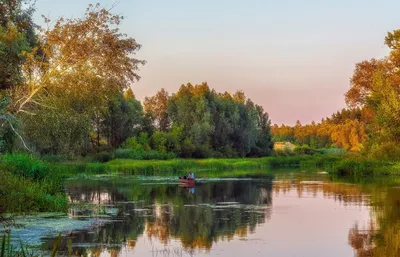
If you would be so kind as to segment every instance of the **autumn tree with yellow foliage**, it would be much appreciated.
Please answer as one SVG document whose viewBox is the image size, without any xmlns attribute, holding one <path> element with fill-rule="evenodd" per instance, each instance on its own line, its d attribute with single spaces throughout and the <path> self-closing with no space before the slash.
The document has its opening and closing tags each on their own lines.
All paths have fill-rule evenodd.
<svg viewBox="0 0 400 257">
<path fill-rule="evenodd" d="M 41 29 L 37 35 L 39 46 L 33 48 L 29 51 L 22 51 L 25 60 L 22 66 L 23 82 L 6 91 L 12 100 L 9 106 L 10 111 L 20 119 L 22 124 L 21 129 L 29 145 L 41 153 L 67 154 L 76 151 L 81 152 L 89 140 L 88 136 L 92 126 L 92 120 L 94 116 L 107 113 L 107 106 L 118 94 L 122 94 L 131 84 L 140 78 L 136 71 L 146 62 L 131 57 L 142 47 L 134 39 L 126 36 L 119 31 L 118 26 L 122 20 L 122 16 L 112 14 L 110 10 L 103 8 L 99 4 L 88 6 L 83 18 L 71 19 L 59 18 L 51 27 L 49 18 L 44 18 L 48 25 L 48 29 Z"/>
</svg>

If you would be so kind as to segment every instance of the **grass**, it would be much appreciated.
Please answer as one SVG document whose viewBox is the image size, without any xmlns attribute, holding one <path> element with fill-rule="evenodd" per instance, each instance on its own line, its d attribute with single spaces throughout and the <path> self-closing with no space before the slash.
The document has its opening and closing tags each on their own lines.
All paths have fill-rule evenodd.
<svg viewBox="0 0 400 257">
<path fill-rule="evenodd" d="M 65 193 L 60 190 L 55 192 L 53 182 L 49 180 L 45 181 L 36 181 L 24 178 L 18 175 L 14 175 L 10 172 L 0 171 L 0 180 L 2 184 L 0 188 L 0 213 L 17 213 L 40 212 L 54 211 L 55 212 L 64 212 L 67 210 L 68 202 Z"/>
<path fill-rule="evenodd" d="M 342 156 L 320 156 L 307 159 L 301 162 L 300 165 L 303 169 L 321 168 L 336 176 L 341 177 L 365 177 L 388 176 L 396 176 L 400 175 L 400 162 L 396 161 L 389 161 L 372 159 L 366 158 L 360 155 L 356 154 L 350 154 Z"/>
<path fill-rule="evenodd" d="M 216 171 L 227 171 L 253 169 L 265 169 L 273 167 L 298 167 L 302 161 L 306 160 L 311 157 L 301 156 L 293 156 L 291 157 L 276 157 L 254 158 L 222 159 L 184 159 L 162 160 L 150 160 L 152 161 L 139 160 L 119 159 L 113 160 L 105 164 L 109 172 L 139 175 L 161 175 L 167 173 L 172 174 L 190 170 L 197 172 Z"/>
<path fill-rule="evenodd" d="M 23 213 L 51 211 L 62 212 L 66 211 L 68 204 L 63 188 L 64 179 L 68 177 L 96 174 L 162 175 L 181 175 L 190 170 L 203 177 L 220 177 L 237 176 L 234 171 L 256 170 L 264 173 L 271 168 L 300 167 L 305 170 L 323 169 L 339 176 L 400 175 L 400 162 L 377 161 L 365 159 L 357 155 L 323 155 L 311 156 L 303 155 L 280 157 L 222 159 L 182 159 L 160 160 L 147 160 L 115 159 L 105 163 L 93 162 L 84 159 L 78 160 L 68 160 L 52 163 L 25 155 L 0 155 L 0 181 L 4 181 L 0 189 L 0 213 Z M 245 176 L 247 174 L 238 174 Z"/>
<path fill-rule="evenodd" d="M 11 242 L 11 235 L 9 232 L 7 235 L 3 235 L 0 247 L 0 257 L 36 257 L 43 256 L 45 255 L 38 254 L 30 250 L 29 249 L 28 247 L 24 246 L 22 241 L 20 241 L 19 246 L 14 246 Z M 54 244 L 51 252 L 50 257 L 55 257 L 59 248 L 61 240 L 61 233 L 60 233 L 57 238 Z M 68 246 L 67 257 L 72 256 L 72 254 L 71 239 L 69 237 L 68 242 Z"/>
<path fill-rule="evenodd" d="M 27 155 L 2 155 L 0 163 L 0 179 L 1 183 L 0 192 L 0 215 L 3 213 L 29 213 L 34 212 L 58 211 L 66 212 L 68 203 L 63 187 L 63 177 L 60 171 L 48 163 L 34 158 Z"/>
</svg>

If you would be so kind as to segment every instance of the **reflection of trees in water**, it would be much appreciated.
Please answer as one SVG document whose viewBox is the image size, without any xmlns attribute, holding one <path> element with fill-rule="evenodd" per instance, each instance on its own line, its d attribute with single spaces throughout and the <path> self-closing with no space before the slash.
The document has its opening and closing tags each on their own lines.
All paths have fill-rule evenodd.
<svg viewBox="0 0 400 257">
<path fill-rule="evenodd" d="M 374 220 L 367 228 L 355 226 L 349 230 L 348 239 L 349 243 L 353 248 L 357 257 L 390 257 L 400 256 L 400 188 L 383 188 L 372 185 L 366 185 L 362 186 L 342 183 L 322 182 L 305 183 L 297 179 L 278 181 L 272 185 L 272 181 L 234 181 L 198 184 L 194 195 L 189 193 L 187 189 L 172 185 L 135 185 L 125 184 L 121 186 L 104 183 L 92 186 L 75 185 L 75 191 L 70 194 L 71 201 L 76 202 L 94 203 L 109 204 L 116 204 L 122 216 L 121 221 L 109 223 L 94 229 L 94 234 L 82 231 L 74 233 L 73 243 L 97 243 L 91 248 L 74 248 L 81 253 L 88 251 L 99 253 L 103 251 L 104 245 L 115 246 L 114 255 L 118 252 L 121 246 L 134 247 L 137 238 L 144 234 L 149 237 L 155 237 L 165 244 L 172 238 L 180 240 L 183 247 L 189 250 L 201 248 L 210 249 L 214 243 L 220 240 L 230 240 L 235 236 L 244 237 L 253 232 L 258 224 L 264 223 L 269 217 L 269 208 L 260 209 L 255 207 L 262 205 L 265 207 L 272 204 L 272 192 L 279 194 L 284 194 L 295 191 L 300 198 L 306 194 L 335 200 L 346 205 L 366 206 L 372 204 Z M 231 206 L 219 207 L 221 202 L 238 202 Z M 129 203 L 121 204 L 125 201 L 140 201 L 144 202 Z M 148 209 L 144 212 L 132 211 L 135 209 Z"/>
<path fill-rule="evenodd" d="M 66 252 L 68 244 L 68 237 L 72 241 L 74 256 L 87 256 L 90 252 L 92 256 L 99 256 L 107 248 L 110 255 L 113 256 L 118 256 L 121 246 L 125 245 L 130 248 L 134 248 L 137 238 L 143 234 L 145 230 L 145 218 L 141 213 L 132 211 L 130 210 L 145 208 L 145 203 L 129 203 L 120 207 L 120 213 L 130 214 L 122 217 L 114 217 L 112 221 L 105 219 L 103 223 L 96 225 L 89 230 L 73 231 L 70 236 L 64 237 L 59 250 Z M 48 249 L 52 249 L 55 241 L 54 239 L 47 242 L 45 248 Z"/>
<path fill-rule="evenodd" d="M 372 250 L 370 255 L 361 255 L 364 253 L 361 251 L 360 257 L 368 256 L 383 257 L 396 257 L 400 256 L 400 188 L 385 188 L 367 187 L 365 190 L 371 194 L 371 198 L 374 216 L 376 217 L 376 223 L 371 225 L 368 229 L 361 231 L 356 227 L 352 230 L 356 231 L 357 235 L 363 234 L 363 237 L 359 236 L 356 238 L 363 241 L 364 244 L 369 246 Z M 374 240 L 369 240 L 371 238 Z"/>
<path fill-rule="evenodd" d="M 285 194 L 290 192 L 296 189 L 298 197 L 302 197 L 304 193 L 311 194 L 315 197 L 320 193 L 321 193 L 323 197 L 330 198 L 345 204 L 360 205 L 366 205 L 369 201 L 369 197 L 361 190 L 360 186 L 347 184 L 327 182 L 309 182 L 294 180 L 283 180 L 275 182 L 272 190 L 277 194 L 281 193 Z"/>
<path fill-rule="evenodd" d="M 360 229 L 358 225 L 356 223 L 352 229 L 350 229 L 348 239 L 349 243 L 353 248 L 357 257 L 370 257 L 374 256 L 374 235 L 376 231 L 373 223 L 371 223 L 367 229 Z"/>
<path fill-rule="evenodd" d="M 190 194 L 187 189 L 181 188 L 176 185 L 144 185 L 127 183 L 120 186 L 109 183 L 102 182 L 90 184 L 80 183 L 71 184 L 68 189 L 70 201 L 74 203 L 90 204 L 86 209 L 78 208 L 70 210 L 70 216 L 98 214 L 99 206 L 111 205 L 118 208 L 120 220 L 116 222 L 110 222 L 94 228 L 89 231 L 74 231 L 72 238 L 75 256 L 86 255 L 90 252 L 94 256 L 98 256 L 106 248 L 114 247 L 113 254 L 117 253 L 122 246 L 135 247 L 136 239 L 145 233 L 148 237 L 154 237 L 166 244 L 170 238 L 177 238 L 182 242 L 182 246 L 188 250 L 199 249 L 210 249 L 213 243 L 219 240 L 232 239 L 234 235 L 244 237 L 255 230 L 257 224 L 263 223 L 270 217 L 269 209 L 259 208 L 259 204 L 266 206 L 272 203 L 271 193 L 272 189 L 271 180 L 263 181 L 247 180 L 249 181 L 228 181 L 197 184 L 195 194 Z M 232 202 L 233 206 L 218 204 L 221 202 Z M 67 249 L 67 239 L 64 239 L 62 249 Z M 49 242 L 46 248 L 50 249 L 53 242 Z"/>
<path fill-rule="evenodd" d="M 346 205 L 367 206 L 371 204 L 374 218 L 366 228 L 360 228 L 357 223 L 350 230 L 348 236 L 348 242 L 354 250 L 357 257 L 400 257 L 400 193 L 399 188 L 386 188 L 378 187 L 373 184 L 364 186 L 340 183 L 331 183 L 327 182 L 317 183 L 306 183 L 293 180 L 284 180 L 274 184 L 274 193 L 287 193 L 295 189 L 300 198 L 305 192 L 316 196 L 321 192 L 323 197 L 330 198 Z"/>
<path fill-rule="evenodd" d="M 226 206 L 221 206 L 224 208 L 219 208 L 207 206 L 182 206 L 184 205 L 173 208 L 173 214 L 170 206 L 161 206 L 162 209 L 170 209 L 165 211 L 158 218 L 155 214 L 147 220 L 146 232 L 149 237 L 157 237 L 162 243 L 167 243 L 170 237 L 179 238 L 184 248 L 194 249 L 197 248 L 210 249 L 213 243 L 223 239 L 232 239 L 234 235 L 241 237 L 247 236 L 248 231 L 253 232 L 258 224 L 263 223 L 270 216 L 269 209 L 263 210 L 259 210 L 251 208 L 246 208 L 246 205 Z"/>
<path fill-rule="evenodd" d="M 372 220 L 367 227 L 359 227 L 357 223 L 350 230 L 348 236 L 349 243 L 353 248 L 357 257 L 400 257 L 400 188 L 392 187 L 384 187 L 373 184 L 368 184 L 363 186 L 351 185 L 344 185 L 341 187 L 331 186 L 332 192 L 339 192 L 339 196 L 335 198 L 341 201 L 349 201 L 358 202 L 363 205 L 366 200 L 372 209 Z"/>
</svg>

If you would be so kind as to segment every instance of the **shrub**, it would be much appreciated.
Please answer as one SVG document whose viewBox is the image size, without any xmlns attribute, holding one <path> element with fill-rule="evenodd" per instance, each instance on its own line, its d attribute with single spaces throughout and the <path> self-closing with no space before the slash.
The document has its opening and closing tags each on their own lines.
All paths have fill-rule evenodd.
<svg viewBox="0 0 400 257">
<path fill-rule="evenodd" d="M 151 137 L 151 144 L 152 148 L 160 152 L 166 152 L 166 144 L 167 142 L 166 137 L 164 133 L 159 131 L 156 131 Z"/>
<path fill-rule="evenodd" d="M 50 172 L 50 165 L 47 163 L 37 159 L 25 154 L 8 154 L 10 155 L 5 155 L 1 157 L 0 169 L 2 169 L 10 172 L 10 173 L 37 180 L 41 180 L 48 176 Z"/>
<path fill-rule="evenodd" d="M 294 153 L 300 155 L 314 155 L 318 153 L 319 153 L 319 151 L 315 149 L 308 147 L 310 146 L 304 145 L 302 146 L 298 146 L 294 148 Z"/>
<path fill-rule="evenodd" d="M 293 156 L 294 154 L 294 152 L 288 148 L 285 147 L 283 150 L 277 149 L 276 150 L 274 149 L 272 153 L 272 156 L 280 157 L 285 156 Z"/>
<path fill-rule="evenodd" d="M 64 193 L 60 191 L 56 193 L 48 190 L 54 186 L 48 184 L 52 181 L 47 181 L 39 182 L 28 179 L 18 175 L 13 174 L 4 170 L 0 169 L 0 180 L 2 184 L 0 188 L 0 214 L 5 212 L 24 213 L 34 212 L 59 211 L 67 211 L 68 201 Z"/>
<path fill-rule="evenodd" d="M 139 143 L 136 137 L 132 137 L 128 138 L 123 144 L 122 147 L 126 149 L 143 150 L 144 150 L 143 146 Z"/>
<path fill-rule="evenodd" d="M 114 157 L 112 153 L 107 152 L 103 151 L 98 153 L 93 156 L 93 160 L 97 162 L 101 162 L 102 163 L 107 162 L 113 159 L 113 157 Z"/>
<path fill-rule="evenodd" d="M 53 155 L 45 155 L 41 156 L 41 160 L 48 162 L 55 163 L 64 161 L 68 160 L 68 158 L 64 156 L 57 155 L 51 154 Z"/>
<path fill-rule="evenodd" d="M 118 159 L 123 159 L 144 160 L 167 160 L 176 158 L 176 154 L 171 152 L 161 152 L 153 150 L 147 151 L 142 150 L 124 149 L 117 149 L 115 153 L 115 157 Z"/>
<path fill-rule="evenodd" d="M 372 147 L 369 152 L 369 156 L 374 159 L 381 160 L 400 160 L 400 147 L 397 142 L 388 142 L 378 145 Z"/>
</svg>

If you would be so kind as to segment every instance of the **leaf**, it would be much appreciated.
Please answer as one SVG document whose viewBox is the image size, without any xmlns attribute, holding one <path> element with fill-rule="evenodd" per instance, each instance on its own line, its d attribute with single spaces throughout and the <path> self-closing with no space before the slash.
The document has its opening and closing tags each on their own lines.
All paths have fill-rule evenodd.
<svg viewBox="0 0 400 257">
<path fill-rule="evenodd" d="M 59 235 L 56 240 L 54 244 L 52 252 L 51 257 L 55 257 L 60 243 L 61 241 L 61 233 L 59 233 Z"/>
</svg>

